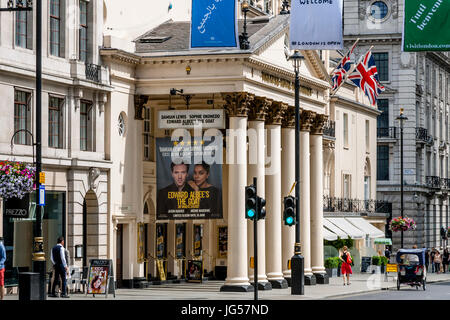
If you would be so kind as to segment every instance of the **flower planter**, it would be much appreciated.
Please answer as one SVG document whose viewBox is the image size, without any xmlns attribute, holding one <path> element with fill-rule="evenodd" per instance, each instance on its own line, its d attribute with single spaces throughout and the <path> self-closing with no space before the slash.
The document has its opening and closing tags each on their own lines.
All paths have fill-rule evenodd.
<svg viewBox="0 0 450 320">
<path fill-rule="evenodd" d="M 393 219 L 392 219 L 389 225 L 389 229 L 394 232 L 399 232 L 403 231 L 414 230 L 416 229 L 416 225 L 415 221 L 411 218 L 405 217 L 397 217 Z"/>
<path fill-rule="evenodd" d="M 338 268 L 325 268 L 327 274 L 329 278 L 333 277 L 337 277 L 338 273 Z"/>
<path fill-rule="evenodd" d="M 375 265 L 370 265 L 370 272 L 373 274 L 381 274 L 381 266 Z"/>
<path fill-rule="evenodd" d="M 4 161 L 0 163 L 0 198 L 7 199 L 16 198 L 21 199 L 28 193 L 32 192 L 34 187 L 35 169 L 31 166 L 24 163 Z"/>
</svg>

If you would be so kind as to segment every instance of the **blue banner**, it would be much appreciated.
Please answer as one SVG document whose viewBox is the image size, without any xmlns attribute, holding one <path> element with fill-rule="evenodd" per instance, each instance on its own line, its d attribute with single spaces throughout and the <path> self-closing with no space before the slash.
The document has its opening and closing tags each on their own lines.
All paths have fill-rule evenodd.
<svg viewBox="0 0 450 320">
<path fill-rule="evenodd" d="M 204 48 L 227 47 L 238 47 L 237 32 L 236 7 L 236 0 L 192 0 L 191 35 L 190 44 L 191 48 Z"/>
</svg>

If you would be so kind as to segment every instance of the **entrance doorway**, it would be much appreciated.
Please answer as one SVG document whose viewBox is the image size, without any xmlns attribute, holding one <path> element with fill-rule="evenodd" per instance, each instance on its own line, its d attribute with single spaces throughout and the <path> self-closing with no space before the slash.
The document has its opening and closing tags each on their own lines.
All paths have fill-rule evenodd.
<svg viewBox="0 0 450 320">
<path fill-rule="evenodd" d="M 123 287 L 123 224 L 119 224 L 117 225 L 116 238 L 116 280 L 117 288 L 119 288 Z"/>
</svg>

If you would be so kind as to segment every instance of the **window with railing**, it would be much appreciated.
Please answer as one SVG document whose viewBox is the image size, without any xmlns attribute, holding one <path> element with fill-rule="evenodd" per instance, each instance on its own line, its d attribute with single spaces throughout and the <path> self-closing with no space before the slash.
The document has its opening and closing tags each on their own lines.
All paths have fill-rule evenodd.
<svg viewBox="0 0 450 320">
<path fill-rule="evenodd" d="M 85 151 L 93 151 L 92 143 L 93 139 L 92 134 L 93 136 L 93 130 L 92 125 L 93 123 L 92 118 L 93 114 L 92 109 L 92 103 L 88 101 L 82 101 L 80 104 L 80 150 Z"/>
<path fill-rule="evenodd" d="M 48 123 L 48 143 L 49 147 L 54 148 L 63 148 L 63 111 L 64 99 L 56 97 L 50 97 L 49 100 Z"/>
<path fill-rule="evenodd" d="M 82 61 L 87 62 L 88 56 L 88 2 L 81 0 L 80 3 L 80 18 L 79 41 L 79 59 Z"/>
<path fill-rule="evenodd" d="M 31 93 L 19 90 L 15 90 L 14 105 L 14 132 L 21 130 L 31 130 L 31 110 L 30 106 L 31 100 Z M 24 131 L 21 131 L 15 135 L 14 140 L 14 144 L 31 145 L 31 136 Z"/>
</svg>

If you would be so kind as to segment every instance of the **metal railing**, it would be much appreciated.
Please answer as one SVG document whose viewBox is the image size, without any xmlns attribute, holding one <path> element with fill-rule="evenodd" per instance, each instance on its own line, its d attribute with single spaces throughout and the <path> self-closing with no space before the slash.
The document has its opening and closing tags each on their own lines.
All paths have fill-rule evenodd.
<svg viewBox="0 0 450 320">
<path fill-rule="evenodd" d="M 335 138 L 335 121 L 331 120 L 328 120 L 324 126 L 323 133 L 324 136 Z"/>
<path fill-rule="evenodd" d="M 386 127 L 384 128 L 377 128 L 377 137 L 380 138 L 391 138 L 395 139 L 397 138 L 396 133 L 396 127 Z"/>
<path fill-rule="evenodd" d="M 325 196 L 323 198 L 323 212 L 348 212 L 371 213 L 388 213 L 392 211 L 392 204 L 388 202 L 379 200 L 365 200 L 333 197 Z"/>
<path fill-rule="evenodd" d="M 446 178 L 440 178 L 441 182 L 441 188 L 443 189 L 450 190 L 450 179 Z"/>
<path fill-rule="evenodd" d="M 420 127 L 416 127 L 416 140 L 422 142 L 430 144 L 433 144 L 434 141 L 432 135 L 429 135 L 427 129 Z"/>
<path fill-rule="evenodd" d="M 441 178 L 437 176 L 426 176 L 426 186 L 432 188 L 440 189 L 441 187 Z"/>
<path fill-rule="evenodd" d="M 101 66 L 89 63 L 86 63 L 86 70 L 85 75 L 86 73 L 86 79 L 89 80 L 97 82 L 101 82 Z"/>
</svg>

